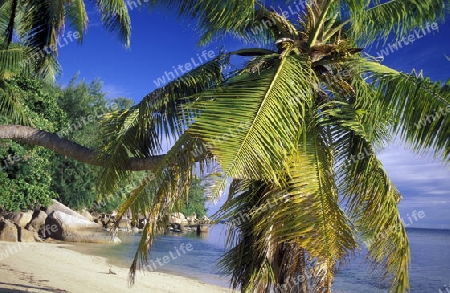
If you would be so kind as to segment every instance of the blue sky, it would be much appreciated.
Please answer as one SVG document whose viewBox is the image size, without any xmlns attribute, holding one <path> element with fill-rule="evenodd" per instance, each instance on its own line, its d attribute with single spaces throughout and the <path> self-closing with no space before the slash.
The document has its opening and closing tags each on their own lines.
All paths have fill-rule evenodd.
<svg viewBox="0 0 450 293">
<path fill-rule="evenodd" d="M 104 30 L 94 14 L 90 13 L 91 22 L 85 40 L 81 46 L 72 41 L 60 49 L 59 59 L 64 71 L 58 79 L 59 84 L 66 84 L 75 73 L 80 72 L 79 78 L 89 81 L 99 77 L 109 97 L 126 96 L 137 102 L 148 93 L 156 88 L 155 81 L 171 72 L 175 73 L 174 69 L 187 63 L 193 63 L 192 58 L 199 64 L 198 58 L 210 52 L 217 54 L 223 48 L 229 51 L 241 47 L 239 43 L 228 38 L 205 47 L 197 47 L 198 37 L 193 23 L 177 19 L 170 12 L 158 10 L 151 13 L 145 10 L 132 9 L 131 13 L 132 21 L 132 29 L 131 48 L 125 48 L 114 35 Z M 412 227 L 450 228 L 450 168 L 443 166 L 429 155 L 415 155 L 399 144 L 395 144 L 386 148 L 379 156 L 392 179 L 404 196 L 400 209 L 405 222 Z M 444 55 L 450 56 L 450 22 L 426 29 L 414 31 L 401 44 L 389 42 L 365 50 L 375 57 L 384 50 L 384 64 L 408 73 L 413 69 L 423 70 L 425 75 L 435 80 L 445 81 L 450 78 L 450 62 Z M 424 218 L 416 220 L 411 216 L 413 211 L 426 213 Z M 66 28 L 65 37 L 69 34 L 70 28 Z"/>
<path fill-rule="evenodd" d="M 154 81 L 159 77 L 163 76 L 165 72 L 173 71 L 173 66 L 182 65 L 206 51 L 213 50 L 216 54 L 220 49 L 219 45 L 202 48 L 197 47 L 198 36 L 188 22 L 175 19 L 166 11 L 159 11 L 150 13 L 145 10 L 133 10 L 130 12 L 132 19 L 132 27 L 131 48 L 125 48 L 113 34 L 106 32 L 100 23 L 95 20 L 95 15 L 90 15 L 94 22 L 89 26 L 86 38 L 81 46 L 74 42 L 60 49 L 59 60 L 63 67 L 63 73 L 58 80 L 63 84 L 68 82 L 75 72 L 80 72 L 80 78 L 84 78 L 88 81 L 98 77 L 104 82 L 104 90 L 112 97 L 119 95 L 126 96 L 136 101 L 140 100 L 147 94 L 156 88 Z M 66 35 L 70 29 L 67 29 Z"/>
</svg>

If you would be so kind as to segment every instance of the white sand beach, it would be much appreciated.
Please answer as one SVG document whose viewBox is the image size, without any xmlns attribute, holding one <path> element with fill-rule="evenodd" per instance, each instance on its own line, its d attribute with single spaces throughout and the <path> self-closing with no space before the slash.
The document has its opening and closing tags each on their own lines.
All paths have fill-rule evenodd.
<svg viewBox="0 0 450 293">
<path fill-rule="evenodd" d="M 156 272 L 138 272 L 135 285 L 130 288 L 127 281 L 128 269 L 109 265 L 107 259 L 100 257 L 87 255 L 68 249 L 73 244 L 0 242 L 0 292 L 97 292 L 158 292 L 165 293 L 232 292 L 232 290 L 200 282 L 189 278 Z M 109 274 L 110 267 L 116 274 Z"/>
</svg>

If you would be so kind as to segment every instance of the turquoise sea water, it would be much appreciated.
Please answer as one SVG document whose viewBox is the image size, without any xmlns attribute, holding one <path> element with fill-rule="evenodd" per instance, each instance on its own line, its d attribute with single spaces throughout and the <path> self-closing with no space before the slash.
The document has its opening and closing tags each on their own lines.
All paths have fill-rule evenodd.
<svg viewBox="0 0 450 293">
<path fill-rule="evenodd" d="M 228 287 L 228 278 L 220 276 L 215 264 L 219 257 L 225 252 L 224 245 L 225 238 L 223 226 L 217 225 L 211 229 L 209 233 L 201 237 L 195 235 L 173 236 L 162 236 L 157 239 L 150 258 L 150 270 L 172 273 L 198 279 L 204 282 Z M 410 240 L 412 259 L 410 276 L 412 293 L 447 293 L 445 286 L 450 287 L 450 230 L 438 230 L 409 228 L 407 232 Z M 372 277 L 364 261 L 363 254 L 339 269 L 332 292 L 347 293 L 358 293 L 365 292 L 369 293 L 388 292 L 387 287 L 378 280 Z M 119 245 L 110 246 L 85 244 L 75 249 L 80 250 L 88 253 L 107 257 L 113 265 L 129 266 L 136 250 L 141 234 L 130 235 L 124 234 L 119 237 L 124 241 Z M 149 275 L 138 274 L 138 278 L 144 278 Z"/>
</svg>

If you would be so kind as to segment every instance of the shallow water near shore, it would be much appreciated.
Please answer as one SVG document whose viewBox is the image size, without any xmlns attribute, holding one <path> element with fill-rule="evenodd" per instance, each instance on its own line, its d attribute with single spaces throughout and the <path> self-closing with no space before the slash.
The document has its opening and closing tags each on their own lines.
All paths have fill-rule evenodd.
<svg viewBox="0 0 450 293">
<path fill-rule="evenodd" d="M 225 241 L 224 225 L 216 225 L 210 229 L 210 232 L 199 237 L 195 233 L 180 235 L 175 234 L 157 237 L 149 259 L 150 268 L 146 271 L 159 271 L 188 277 L 219 286 L 228 287 L 229 278 L 220 275 L 216 265 L 217 261 L 225 251 L 224 245 Z M 450 286 L 450 230 L 416 229 L 411 227 L 407 231 L 410 240 L 412 260 L 410 274 L 411 293 L 440 293 L 439 289 L 445 292 L 444 285 Z M 388 292 L 388 288 L 375 278 L 371 276 L 367 266 L 364 261 L 364 256 L 360 255 L 355 257 L 351 262 L 340 267 L 333 286 L 333 292 L 346 293 L 359 293 L 363 292 L 374 293 Z M 77 244 L 71 249 L 84 253 L 106 257 L 112 265 L 129 267 L 133 258 L 142 234 L 129 234 L 123 233 L 119 236 L 124 243 L 117 245 Z M 137 274 L 138 278 L 145 278 L 148 274 Z"/>
<path fill-rule="evenodd" d="M 178 275 L 196 279 L 205 283 L 217 285 L 223 287 L 228 287 L 228 278 L 221 276 L 216 266 L 217 261 L 221 255 L 225 252 L 225 239 L 220 227 L 211 227 L 209 233 L 203 233 L 198 237 L 195 232 L 185 234 L 171 233 L 168 235 L 156 237 L 155 243 L 148 258 L 149 262 L 148 267 L 144 270 L 144 274 L 137 273 L 138 278 L 144 278 L 149 272 L 156 271 Z M 122 242 L 121 244 L 113 245 L 78 243 L 71 248 L 76 251 L 92 255 L 96 255 L 106 257 L 111 264 L 116 266 L 127 267 L 131 265 L 142 235 L 141 233 L 131 234 L 122 232 L 118 235 Z"/>
</svg>

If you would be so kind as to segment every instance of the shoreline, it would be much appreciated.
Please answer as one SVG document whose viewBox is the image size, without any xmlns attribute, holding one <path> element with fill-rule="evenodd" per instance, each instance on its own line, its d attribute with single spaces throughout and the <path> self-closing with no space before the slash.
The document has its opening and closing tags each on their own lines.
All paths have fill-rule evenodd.
<svg viewBox="0 0 450 293">
<path fill-rule="evenodd" d="M 96 292 L 115 292 L 127 290 L 131 292 L 150 292 L 173 293 L 184 292 L 188 293 L 207 292 L 232 292 L 232 290 L 218 286 L 208 284 L 192 278 L 160 272 L 145 272 L 137 271 L 136 276 L 136 281 L 133 287 L 128 287 L 128 273 L 129 269 L 110 263 L 107 258 L 79 252 L 73 249 L 77 244 L 61 242 L 41 243 L 0 242 L 0 292 L 85 292 L 89 291 Z M 117 274 L 109 274 L 110 269 Z"/>
<path fill-rule="evenodd" d="M 94 256 L 98 256 L 106 259 L 107 263 L 112 266 L 122 268 L 127 270 L 128 273 L 132 261 L 125 261 L 122 256 L 112 255 L 109 253 L 103 253 L 106 251 L 104 249 L 99 252 L 100 247 L 106 247 L 102 244 L 84 243 L 75 243 L 67 249 L 80 253 L 84 255 Z M 228 287 L 229 282 L 219 276 L 208 275 L 202 274 L 187 274 L 181 270 L 177 270 L 169 269 L 164 267 L 160 267 L 151 273 L 159 273 L 176 276 L 193 280 L 206 284 L 215 286 L 219 287 L 223 289 L 228 289 L 228 292 L 232 292 L 229 286 Z M 137 272 L 137 276 L 142 273 Z M 60 242 L 66 244 L 66 243 L 67 242 Z M 119 237 L 122 239 L 124 237 Z"/>
</svg>

